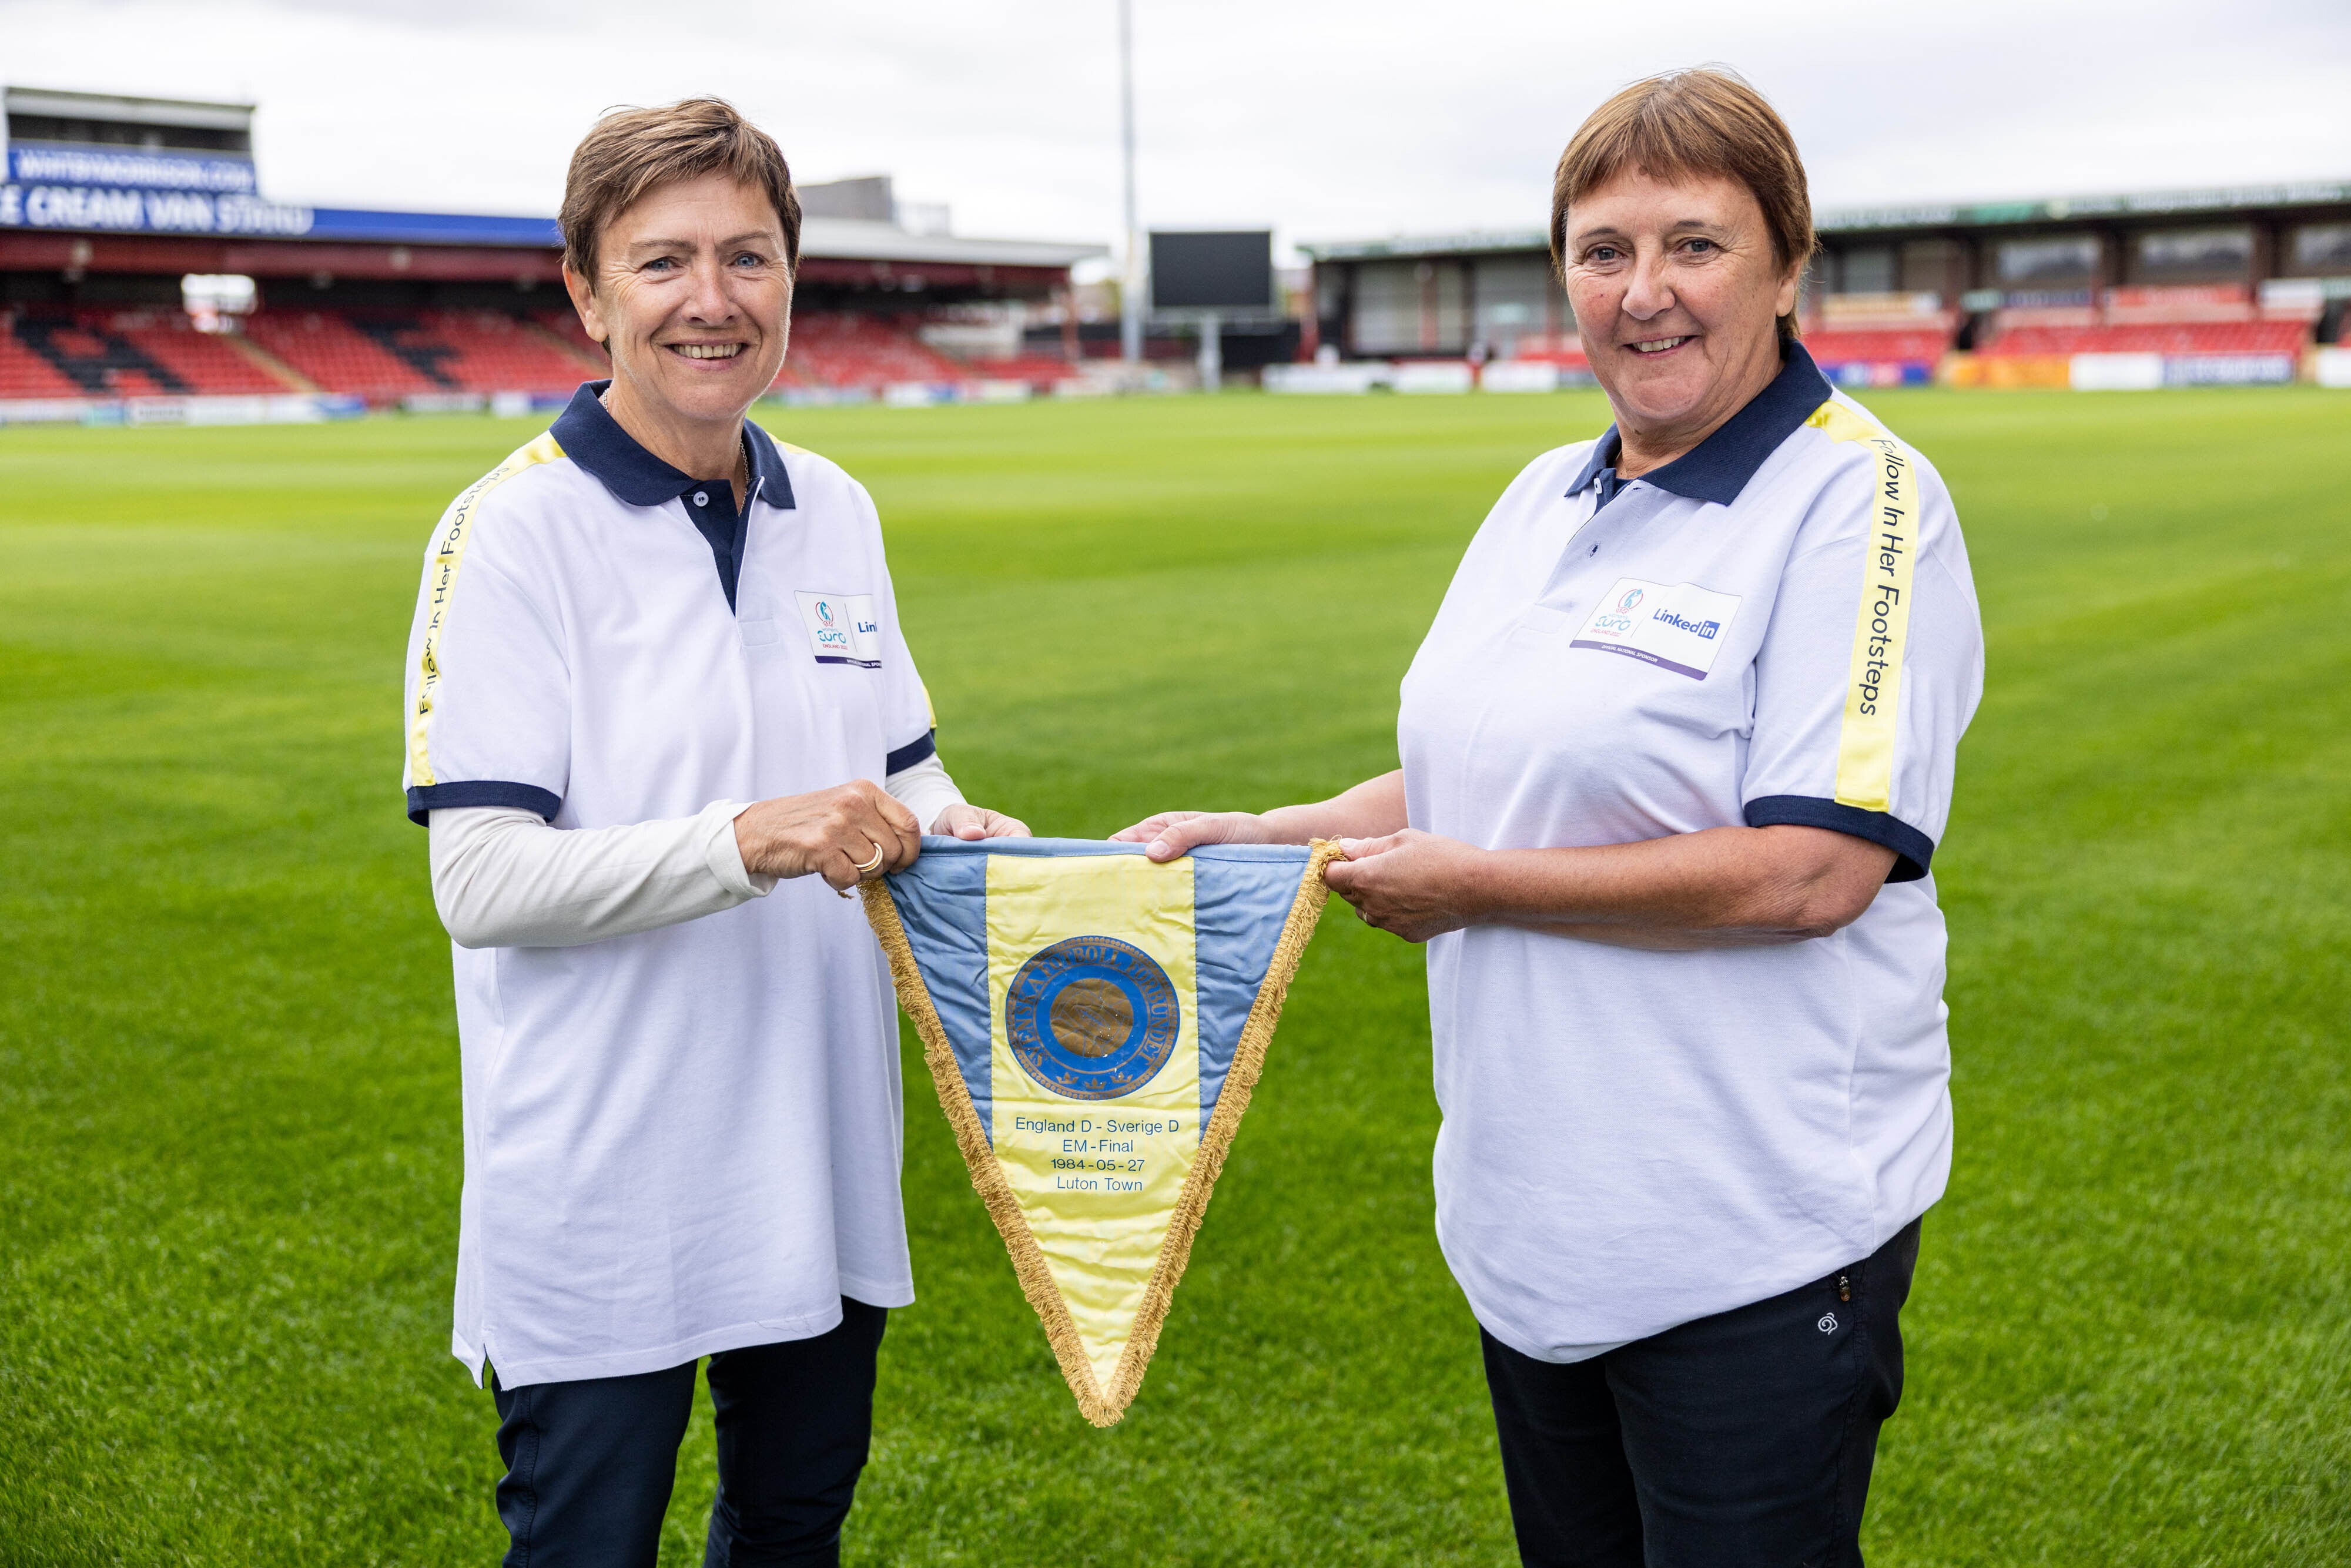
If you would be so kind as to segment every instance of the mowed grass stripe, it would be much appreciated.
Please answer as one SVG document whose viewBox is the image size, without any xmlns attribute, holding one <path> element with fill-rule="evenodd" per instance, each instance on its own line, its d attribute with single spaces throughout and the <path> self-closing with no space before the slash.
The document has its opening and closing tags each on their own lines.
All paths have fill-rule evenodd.
<svg viewBox="0 0 2351 1568">
<path fill-rule="evenodd" d="M 423 539 L 449 497 L 532 434 L 516 423 L 386 419 L 311 430 L 0 432 L 0 1563 L 432 1563 L 495 1557 L 493 1413 L 444 1351 L 460 1151 L 446 952 L 397 794 L 399 665 Z M 1949 914 L 1959 1163 L 1929 1224 L 1909 1328 L 1910 1386 L 1881 1454 L 1868 1543 L 1884 1564 L 2332 1561 L 2351 1549 L 2346 1436 L 2346 936 L 2351 936 L 2349 401 L 2296 390 L 2126 396 L 1883 394 L 1870 401 L 1952 484 L 1984 601 L 1991 675 L 1936 871 Z M 1144 1394 L 1125 1425 L 1098 1435 L 1077 1421 L 910 1052 L 906 1187 L 921 1301 L 891 1326 L 874 1454 L 848 1542 L 852 1563 L 1487 1563 L 1509 1560 L 1508 1529 L 1470 1322 L 1431 1239 L 1426 1014 L 1416 952 L 1335 919 L 1316 940 Z M 959 780 L 1051 832 L 1098 834 L 1165 804 L 1256 806 L 1325 793 L 1393 764 L 1395 685 L 1477 519 L 1527 457 L 1605 423 L 1590 397 L 1207 401 L 774 415 L 778 434 L 841 461 L 882 506 L 902 605 Z M 695 1563 L 714 1480 L 705 1409 L 683 1455 L 664 1562 Z"/>
</svg>

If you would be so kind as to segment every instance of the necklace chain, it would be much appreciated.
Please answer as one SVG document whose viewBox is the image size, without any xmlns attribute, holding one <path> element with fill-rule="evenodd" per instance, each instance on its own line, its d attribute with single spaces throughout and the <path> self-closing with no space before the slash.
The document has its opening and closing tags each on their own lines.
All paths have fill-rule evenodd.
<svg viewBox="0 0 2351 1568">
<path fill-rule="evenodd" d="M 732 471 L 732 482 L 738 490 L 747 494 L 750 477 L 749 446 L 747 429 L 738 439 L 737 459 Z M 609 413 L 611 390 L 608 386 L 605 392 L 600 395 L 597 400 Z"/>
</svg>

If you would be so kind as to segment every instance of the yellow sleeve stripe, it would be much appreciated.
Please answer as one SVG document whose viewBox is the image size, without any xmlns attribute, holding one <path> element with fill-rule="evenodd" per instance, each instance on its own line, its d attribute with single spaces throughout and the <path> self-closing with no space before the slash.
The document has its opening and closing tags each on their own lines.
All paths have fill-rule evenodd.
<svg viewBox="0 0 2351 1568">
<path fill-rule="evenodd" d="M 1900 688 L 1912 597 L 1913 569 L 1919 538 L 1915 462 L 1901 443 L 1834 399 L 1814 412 L 1807 423 L 1835 440 L 1855 442 L 1871 448 L 1876 455 L 1875 513 L 1855 622 L 1838 751 L 1834 800 L 1843 804 L 1879 813 L 1889 810 Z"/>
<path fill-rule="evenodd" d="M 429 787 L 436 783 L 429 750 L 429 729 L 442 672 L 439 656 L 441 635 L 474 518 L 483 499 L 503 481 L 528 468 L 562 457 L 562 450 L 549 433 L 534 439 L 459 496 L 444 526 L 431 562 L 429 608 L 419 655 L 419 680 L 407 727 L 412 783 Z"/>
</svg>

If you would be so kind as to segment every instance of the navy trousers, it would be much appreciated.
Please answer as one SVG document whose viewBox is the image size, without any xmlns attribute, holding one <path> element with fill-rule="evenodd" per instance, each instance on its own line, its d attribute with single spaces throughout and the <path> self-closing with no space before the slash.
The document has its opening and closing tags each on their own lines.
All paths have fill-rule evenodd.
<svg viewBox="0 0 2351 1568">
<path fill-rule="evenodd" d="M 1779 1296 L 1680 1326 L 1591 1360 L 1562 1365 L 1536 1361 L 1480 1333 L 1511 1512 L 1521 1560 L 1530 1568 L 1861 1568 L 1859 1531 L 1880 1427 L 1896 1409 L 1903 1380 L 1899 1314 L 1910 1289 L 1921 1229 L 1916 1219 L 1872 1256 Z"/>
<path fill-rule="evenodd" d="M 709 1357 L 707 1375 L 715 1415 L 719 1481 L 705 1546 L 705 1568 L 834 1568 L 841 1528 L 869 1451 L 876 1355 L 888 1319 L 886 1310 L 843 1298 L 841 1325 L 817 1338 L 722 1352 Z M 632 1375 L 504 1388 L 491 1377 L 500 1424 L 496 1441 L 508 1471 L 496 1489 L 497 1509 L 511 1540 L 505 1568 L 652 1568 L 674 1484 L 676 1454 L 692 1410 L 696 1362 Z"/>
</svg>

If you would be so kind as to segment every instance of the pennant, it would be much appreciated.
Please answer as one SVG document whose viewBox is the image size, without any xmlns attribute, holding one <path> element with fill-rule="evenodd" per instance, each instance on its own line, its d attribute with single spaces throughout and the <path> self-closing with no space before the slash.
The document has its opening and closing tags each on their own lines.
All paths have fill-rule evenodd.
<svg viewBox="0 0 2351 1568">
<path fill-rule="evenodd" d="M 1083 1415 L 1097 1427 L 1115 1424 L 1139 1388 L 1218 1172 L 1257 1081 L 1285 995 L 1326 899 L 1322 873 L 1337 846 L 1206 845 L 1163 865 L 1146 860 L 1139 845 L 1067 840 L 966 841 L 926 836 L 914 866 L 862 888 L 868 917 L 891 963 L 899 999 L 919 1032 L 944 1112 Z"/>
</svg>

